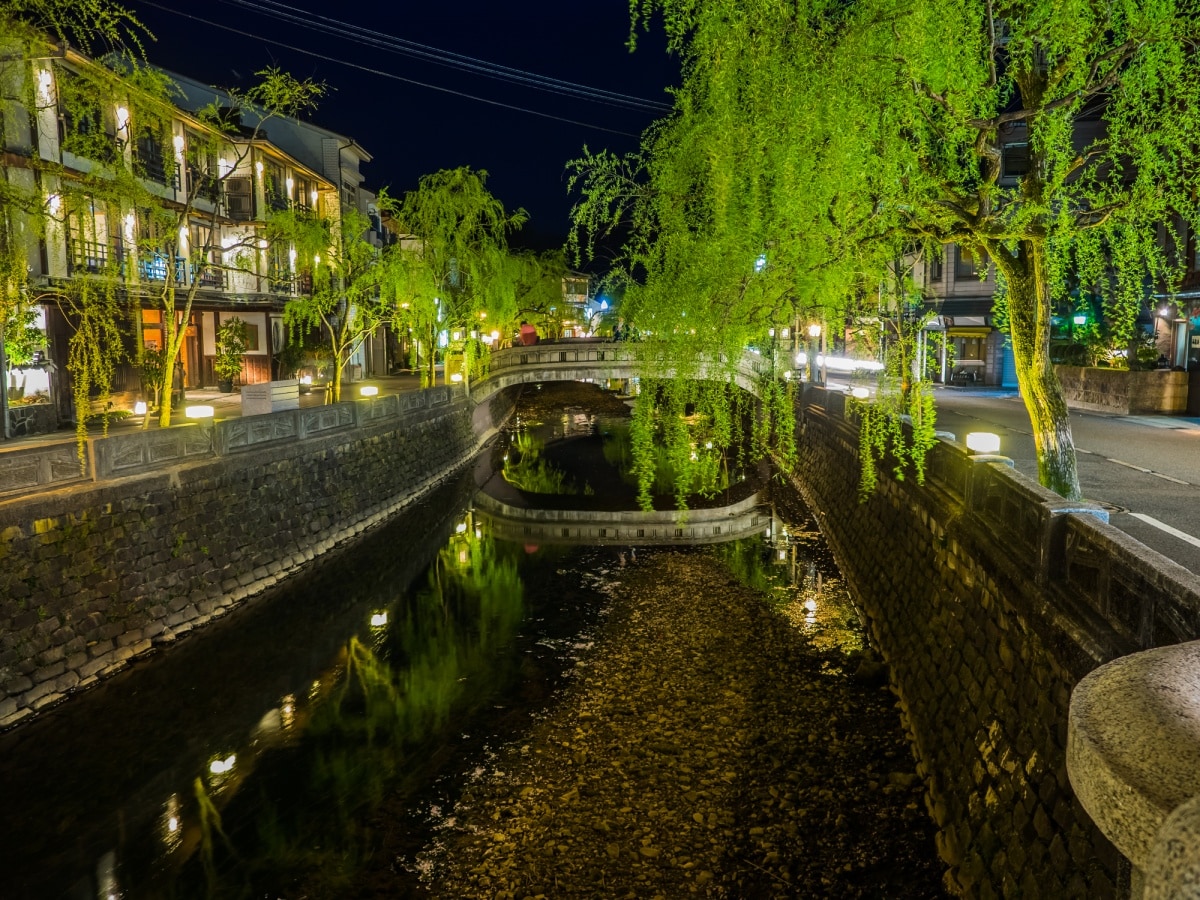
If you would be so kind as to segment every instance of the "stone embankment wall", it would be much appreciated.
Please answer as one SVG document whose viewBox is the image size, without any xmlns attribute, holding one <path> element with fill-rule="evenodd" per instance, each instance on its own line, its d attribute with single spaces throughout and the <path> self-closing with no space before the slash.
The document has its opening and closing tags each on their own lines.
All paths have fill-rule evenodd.
<svg viewBox="0 0 1200 900">
<path fill-rule="evenodd" d="M 1159 370 L 1131 371 L 1094 367 L 1056 366 L 1055 370 L 1069 407 L 1121 415 L 1163 415 L 1182 414 L 1187 410 L 1188 390 L 1188 373 L 1181 371 Z"/>
<path fill-rule="evenodd" d="M 1065 763 L 1069 701 L 1073 685 L 1098 664 L 1139 649 L 1191 639 L 1200 634 L 1200 579 L 1109 526 L 1103 510 L 1061 500 L 995 458 L 972 457 L 965 447 L 943 439 L 931 454 L 925 484 L 882 476 L 874 496 L 858 502 L 858 428 L 845 414 L 846 396 L 810 389 L 801 412 L 798 483 L 817 516 L 881 653 L 887 660 L 927 786 L 927 802 L 938 827 L 938 851 L 948 867 L 947 886 L 956 894 L 972 897 L 1114 898 L 1127 889 L 1128 865 L 1094 825 L 1072 792 Z"/>
<path fill-rule="evenodd" d="M 12 724 L 126 666 L 129 661 L 222 615 L 339 544 L 387 518 L 468 460 L 511 409 L 511 399 L 500 396 L 477 408 L 458 391 L 441 388 L 414 394 L 230 420 L 215 424 L 113 436 L 88 449 L 93 480 L 0 502 L 0 727 Z"/>
</svg>

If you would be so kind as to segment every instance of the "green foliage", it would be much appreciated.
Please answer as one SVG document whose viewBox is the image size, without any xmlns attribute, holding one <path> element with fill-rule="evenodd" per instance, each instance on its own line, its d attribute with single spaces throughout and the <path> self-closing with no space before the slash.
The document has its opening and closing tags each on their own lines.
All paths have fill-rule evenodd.
<svg viewBox="0 0 1200 900">
<path fill-rule="evenodd" d="M 81 280 L 74 290 L 58 296 L 74 327 L 68 342 L 68 366 L 71 376 L 72 397 L 76 420 L 76 444 L 81 474 L 86 473 L 86 444 L 88 421 L 92 413 L 93 401 L 100 409 L 103 430 L 106 435 L 109 418 L 109 403 L 116 366 L 123 359 L 122 322 L 127 316 L 113 280 Z"/>
<path fill-rule="evenodd" d="M 241 372 L 248 341 L 247 329 L 244 321 L 236 316 L 223 321 L 217 330 L 215 338 L 215 356 L 213 364 L 216 375 L 222 380 L 234 380 Z"/>
<path fill-rule="evenodd" d="M 581 493 L 562 473 L 541 457 L 545 445 L 527 430 L 517 432 L 506 456 L 502 470 L 504 479 L 522 491 L 538 494 L 571 495 Z"/>
<path fill-rule="evenodd" d="M 1177 232 L 1175 215 L 1199 225 L 1195 198 L 1200 179 L 1200 69 L 1195 60 L 1200 21 L 1196 1 L 1154 0 L 1133 5 L 1071 4 L 1037 0 L 1000 4 L 873 0 L 851 5 L 812 0 L 783 7 L 771 0 L 637 0 L 632 5 L 635 27 L 662 15 L 670 46 L 684 63 L 673 115 L 646 131 L 639 151 L 627 158 L 587 153 L 573 164 L 573 185 L 582 192 L 574 215 L 581 251 L 624 228 L 631 232 L 615 275 L 630 284 L 626 317 L 685 352 L 670 335 L 695 335 L 695 348 L 728 352 L 742 349 L 769 325 L 870 314 L 875 292 L 896 257 L 953 243 L 991 261 L 1005 280 L 1008 328 L 1044 483 L 1070 497 L 1079 493 L 1067 411 L 1049 361 L 1049 320 L 1053 304 L 1078 289 L 1100 296 L 1116 343 L 1128 341 L 1148 283 L 1178 284 L 1179 266 L 1155 239 L 1160 225 Z M 1029 164 L 1019 172 L 1017 144 Z"/>
<path fill-rule="evenodd" d="M 33 360 L 35 351 L 46 347 L 46 336 L 43 330 L 35 325 L 38 318 L 37 310 L 28 305 L 20 304 L 12 311 L 3 330 L 5 358 L 9 366 L 21 366 L 30 364 Z"/>
<path fill-rule="evenodd" d="M 422 176 L 417 189 L 406 193 L 396 209 L 396 218 L 407 235 L 388 258 L 392 269 L 383 301 L 390 303 L 398 322 L 411 327 L 422 348 L 426 376 L 432 384 L 439 331 L 458 329 L 468 333 L 486 323 L 488 328 L 502 328 L 517 317 L 515 282 L 522 268 L 508 256 L 507 235 L 524 224 L 528 217 L 523 208 L 510 213 L 486 188 L 487 172 L 462 167 Z"/>
<path fill-rule="evenodd" d="M 639 505 L 646 510 L 652 509 L 654 496 L 674 495 L 677 509 L 686 510 L 689 497 L 696 495 L 708 498 L 729 487 L 730 479 L 728 458 L 734 443 L 743 443 L 740 427 L 741 415 L 735 406 L 738 389 L 714 383 L 675 379 L 667 381 L 644 380 L 628 427 L 613 426 L 611 430 L 613 449 L 605 448 L 606 457 L 630 460 L 621 472 L 638 487 Z"/>
<path fill-rule="evenodd" d="M 848 399 L 848 409 L 859 419 L 860 499 L 865 502 L 877 487 L 879 463 L 888 463 L 894 478 L 901 481 L 911 469 L 919 483 L 924 483 L 926 453 L 936 444 L 936 414 L 931 379 L 914 376 L 916 349 L 928 318 L 902 323 L 890 344 L 885 359 L 885 367 L 878 377 L 876 394 L 871 401 Z"/>
</svg>

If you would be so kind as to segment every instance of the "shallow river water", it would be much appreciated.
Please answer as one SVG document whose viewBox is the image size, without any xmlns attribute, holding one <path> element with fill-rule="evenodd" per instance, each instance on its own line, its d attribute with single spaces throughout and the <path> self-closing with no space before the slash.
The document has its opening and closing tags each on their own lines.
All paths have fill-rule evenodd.
<svg viewBox="0 0 1200 900">
<path fill-rule="evenodd" d="M 612 603 L 611 583 L 638 557 L 634 548 L 520 545 L 494 539 L 471 505 L 475 478 L 468 472 L 304 578 L 262 597 L 179 644 L 0 738 L 0 881 L 4 898 L 276 897 L 365 896 L 368 883 L 394 897 L 425 896 L 437 846 L 462 792 L 487 774 L 504 747 L 526 741 L 532 724 L 547 716 L 593 646 Z M 716 554 L 732 580 L 756 590 L 818 648 L 837 649 L 823 665 L 840 666 L 863 646 L 862 630 L 820 538 L 802 513 L 764 510 L 764 531 L 755 538 L 694 552 Z"/>
</svg>

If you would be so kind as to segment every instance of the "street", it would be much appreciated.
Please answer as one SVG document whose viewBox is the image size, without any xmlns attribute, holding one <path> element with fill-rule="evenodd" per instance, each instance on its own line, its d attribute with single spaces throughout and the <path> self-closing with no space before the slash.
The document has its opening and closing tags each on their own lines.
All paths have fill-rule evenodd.
<svg viewBox="0 0 1200 900">
<path fill-rule="evenodd" d="M 1078 455 L 1079 476 L 1085 499 L 1105 504 L 1111 511 L 1111 524 L 1195 573 L 1200 573 L 1200 419 L 1171 416 L 1119 416 L 1077 411 L 1071 413 L 1072 428 Z M 1000 453 L 1013 459 L 1018 470 L 1036 481 L 1037 465 L 1028 416 L 1020 397 L 1013 391 L 963 389 L 951 387 L 937 390 L 938 429 L 954 433 L 960 442 L 971 431 L 993 431 L 1001 437 Z"/>
</svg>

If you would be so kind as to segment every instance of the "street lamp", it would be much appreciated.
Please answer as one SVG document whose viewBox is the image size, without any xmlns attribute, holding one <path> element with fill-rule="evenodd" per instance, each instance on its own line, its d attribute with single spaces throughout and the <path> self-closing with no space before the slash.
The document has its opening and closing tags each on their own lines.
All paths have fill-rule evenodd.
<svg viewBox="0 0 1200 900">
<path fill-rule="evenodd" d="M 822 325 L 815 323 L 809 325 L 807 329 L 809 340 L 809 346 L 807 354 L 808 372 L 808 379 L 809 383 L 817 383 L 817 354 L 815 344 L 822 332 Z"/>
</svg>

